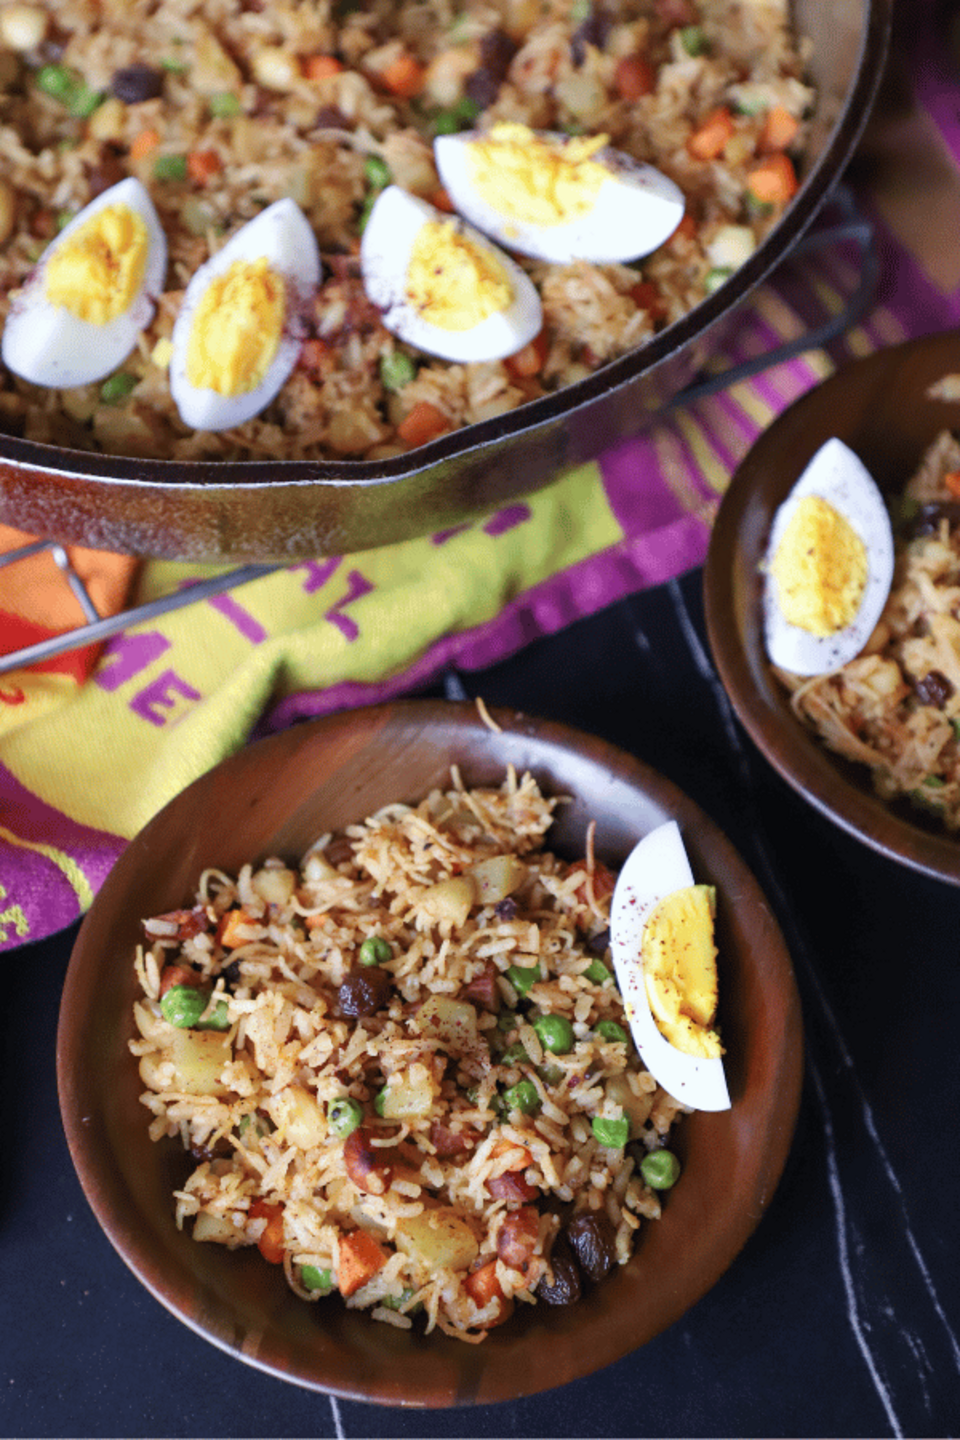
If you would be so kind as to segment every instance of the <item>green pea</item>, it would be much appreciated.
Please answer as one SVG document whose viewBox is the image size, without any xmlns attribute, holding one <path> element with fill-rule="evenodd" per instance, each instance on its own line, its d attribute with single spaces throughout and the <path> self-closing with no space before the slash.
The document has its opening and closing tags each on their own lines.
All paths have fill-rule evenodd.
<svg viewBox="0 0 960 1440">
<path fill-rule="evenodd" d="M 232 118 L 242 113 L 243 108 L 240 99 L 231 92 L 221 92 L 210 97 L 208 103 L 210 114 L 215 118 Z"/>
<path fill-rule="evenodd" d="M 506 972 L 506 977 L 510 982 L 514 989 L 521 998 L 526 996 L 534 984 L 540 980 L 540 970 L 538 965 L 522 967 L 518 966 L 510 966 Z"/>
<path fill-rule="evenodd" d="M 161 1012 L 167 1021 L 178 1028 L 191 1028 L 197 1023 L 208 1002 L 208 995 L 197 987 L 189 985 L 172 985 L 161 998 L 160 1004 Z"/>
<path fill-rule="evenodd" d="M 374 966 L 382 964 L 391 959 L 393 954 L 391 946 L 382 936 L 369 936 L 362 943 L 359 950 L 359 958 L 362 966 Z"/>
<path fill-rule="evenodd" d="M 475 120 L 480 114 L 482 108 L 478 102 L 468 95 L 459 97 L 453 108 L 453 112 L 461 123 L 469 123 Z"/>
<path fill-rule="evenodd" d="M 228 1006 L 226 1000 L 220 999 L 213 1010 L 199 1027 L 204 1030 L 227 1031 L 231 1024 L 228 1013 Z"/>
<path fill-rule="evenodd" d="M 642 1160 L 640 1166 L 641 1175 L 645 1182 L 653 1188 L 663 1190 L 670 1188 L 676 1183 L 681 1171 L 680 1163 L 675 1154 L 665 1148 L 648 1153 Z"/>
<path fill-rule="evenodd" d="M 433 123 L 433 128 L 436 135 L 451 135 L 459 132 L 460 124 L 453 111 L 443 111 L 438 114 Z"/>
<path fill-rule="evenodd" d="M 352 1097 L 343 1097 L 328 1103 L 327 1116 L 331 1131 L 340 1138 L 346 1138 L 357 1129 L 363 1118 L 363 1109 L 360 1103 Z"/>
<path fill-rule="evenodd" d="M 387 1094 L 387 1087 L 385 1086 L 374 1096 L 374 1108 L 378 1116 L 384 1117 L 385 1113 L 385 1105 Z"/>
<path fill-rule="evenodd" d="M 187 164 L 185 155 L 172 154 L 157 157 L 153 165 L 153 175 L 156 180 L 175 182 L 185 180 L 187 176 Z"/>
<path fill-rule="evenodd" d="M 388 164 L 378 155 L 368 155 L 364 162 L 364 177 L 370 187 L 380 190 L 389 185 L 392 179 L 392 173 Z"/>
<path fill-rule="evenodd" d="M 624 1029 L 615 1022 L 607 1020 L 598 1023 L 595 1027 L 595 1032 L 607 1041 L 625 1043 L 628 1038 Z"/>
<path fill-rule="evenodd" d="M 361 207 L 357 223 L 359 233 L 362 234 L 365 229 L 377 197 L 376 193 L 368 193 Z"/>
<path fill-rule="evenodd" d="M 540 1107 L 541 1103 L 539 1094 L 533 1082 L 527 1079 L 523 1079 L 503 1092 L 503 1101 L 507 1110 L 517 1110 L 526 1115 L 534 1114 Z"/>
<path fill-rule="evenodd" d="M 301 1268 L 300 1275 L 301 1283 L 305 1289 L 326 1294 L 333 1290 L 333 1281 L 331 1269 L 323 1269 L 310 1265 L 306 1265 Z"/>
<path fill-rule="evenodd" d="M 380 361 L 380 380 L 386 390 L 393 392 L 399 391 L 414 379 L 417 373 L 417 367 L 412 358 L 401 352 L 392 352 L 383 356 Z"/>
<path fill-rule="evenodd" d="M 398 1295 L 392 1295 L 381 1298 L 380 1304 L 391 1310 L 400 1311 L 412 1298 L 416 1292 L 411 1288 L 406 1288 Z M 409 1314 L 416 1314 L 423 1310 L 422 1302 L 418 1302 L 405 1312 Z"/>
<path fill-rule="evenodd" d="M 565 1073 L 561 1067 L 548 1064 L 537 1067 L 537 1073 L 546 1086 L 557 1086 L 564 1078 Z"/>
<path fill-rule="evenodd" d="M 505 1049 L 499 1059 L 499 1063 L 505 1065 L 512 1065 L 526 1060 L 529 1058 L 526 1050 L 522 1042 L 517 1041 Z"/>
<path fill-rule="evenodd" d="M 708 270 L 704 278 L 704 286 L 707 294 L 713 294 L 733 273 L 732 267 L 724 266 L 717 266 Z"/>
<path fill-rule="evenodd" d="M 81 81 L 66 103 L 70 114 L 77 118 L 88 118 L 102 104 L 105 97 L 103 92 L 93 90 Z"/>
<path fill-rule="evenodd" d="M 101 385 L 99 393 L 101 401 L 106 404 L 117 404 L 127 398 L 138 383 L 136 376 L 124 371 L 117 371 L 106 379 Z"/>
<path fill-rule="evenodd" d="M 588 19 L 592 13 L 592 0 L 574 0 L 570 8 L 569 15 L 570 21 L 575 24 L 581 23 Z"/>
<path fill-rule="evenodd" d="M 58 212 L 56 219 L 56 227 L 59 234 L 70 222 L 73 219 L 76 212 L 67 210 Z"/>
<path fill-rule="evenodd" d="M 237 1134 L 241 1141 L 248 1145 L 255 1139 L 265 1138 L 270 1132 L 271 1127 L 265 1118 L 255 1113 L 248 1113 L 241 1117 L 237 1127 Z"/>
<path fill-rule="evenodd" d="M 612 978 L 611 971 L 600 959 L 592 961 L 583 974 L 592 984 L 602 985 L 608 980 Z"/>
<path fill-rule="evenodd" d="M 622 1116 L 616 1119 L 599 1117 L 594 1117 L 591 1122 L 592 1132 L 599 1143 L 605 1147 L 619 1149 L 625 1146 L 629 1138 L 630 1123 L 626 1117 Z"/>
<path fill-rule="evenodd" d="M 515 1011 L 507 1010 L 498 1015 L 496 1026 L 499 1031 L 506 1033 L 515 1027 L 517 1023 L 517 1016 Z"/>
<path fill-rule="evenodd" d="M 41 67 L 35 74 L 35 83 L 40 90 L 52 98 L 65 104 L 77 87 L 77 77 L 65 66 L 50 64 Z"/>
<path fill-rule="evenodd" d="M 183 74 L 187 73 L 189 66 L 185 61 L 175 58 L 163 57 L 159 62 L 162 69 L 174 74 Z"/>
<path fill-rule="evenodd" d="M 690 25 L 681 28 L 679 33 L 682 47 L 689 56 L 694 57 L 705 54 L 709 47 L 708 39 L 701 25 Z"/>
<path fill-rule="evenodd" d="M 573 1047 L 574 1035 L 572 1024 L 566 1017 L 552 1014 L 545 1014 L 540 1016 L 533 1022 L 533 1026 L 545 1050 L 558 1054 L 568 1053 Z"/>
</svg>

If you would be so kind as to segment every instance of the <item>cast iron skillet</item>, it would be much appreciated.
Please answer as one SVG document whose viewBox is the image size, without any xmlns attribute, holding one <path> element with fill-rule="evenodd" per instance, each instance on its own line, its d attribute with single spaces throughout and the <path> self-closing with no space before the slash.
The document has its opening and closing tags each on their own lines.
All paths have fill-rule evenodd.
<svg viewBox="0 0 960 1440">
<path fill-rule="evenodd" d="M 819 97 L 807 174 L 788 212 L 746 264 L 714 294 L 647 344 L 566 389 L 387 461 L 179 462 L 103 456 L 0 436 L 0 520 L 38 535 L 139 556 L 191 560 L 243 559 L 284 560 L 370 548 L 455 525 L 539 489 L 563 471 L 591 459 L 617 441 L 639 432 L 687 385 L 720 342 L 728 322 L 749 292 L 795 247 L 835 185 L 859 139 L 879 83 L 888 47 L 893 0 L 794 0 L 795 24 L 812 46 L 810 72 Z"/>
</svg>

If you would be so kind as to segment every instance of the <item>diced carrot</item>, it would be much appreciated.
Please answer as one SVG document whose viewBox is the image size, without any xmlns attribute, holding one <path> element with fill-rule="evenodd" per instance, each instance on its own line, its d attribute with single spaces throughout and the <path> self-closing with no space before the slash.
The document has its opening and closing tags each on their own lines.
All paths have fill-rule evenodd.
<svg viewBox="0 0 960 1440">
<path fill-rule="evenodd" d="M 342 1236 L 339 1243 L 338 1286 L 341 1295 L 348 1297 L 365 1285 L 386 1264 L 387 1254 L 372 1236 L 366 1231 L 356 1230 Z"/>
<path fill-rule="evenodd" d="M 447 190 L 441 186 L 432 192 L 427 198 L 429 203 L 439 210 L 445 213 L 455 213 L 455 207 L 451 199 Z"/>
<path fill-rule="evenodd" d="M 693 213 L 687 210 L 666 243 L 670 243 L 678 239 L 687 240 L 692 240 L 696 237 L 698 228 L 697 221 Z"/>
<path fill-rule="evenodd" d="M 502 1298 L 503 1293 L 497 1275 L 497 1264 L 496 1259 L 488 1262 L 480 1268 L 468 1274 L 464 1283 L 467 1291 L 478 1307 L 483 1308 L 493 1299 L 498 1296 Z"/>
<path fill-rule="evenodd" d="M 304 923 L 307 930 L 312 930 L 321 928 L 329 917 L 327 912 L 318 912 L 320 913 L 311 914 L 304 917 Z"/>
<path fill-rule="evenodd" d="M 201 988 L 204 984 L 204 977 L 197 971 L 188 966 L 182 966 L 175 963 L 164 967 L 161 973 L 159 993 L 162 998 L 171 987 L 178 986 L 188 986 L 194 988 Z"/>
<path fill-rule="evenodd" d="M 411 53 L 403 51 L 383 70 L 378 73 L 378 77 L 385 88 L 399 98 L 413 98 L 422 91 L 425 80 L 425 69 Z"/>
<path fill-rule="evenodd" d="M 305 78 L 309 80 L 318 80 L 328 78 L 342 72 L 344 68 L 343 63 L 333 56 L 325 54 L 318 54 L 308 58 L 305 62 L 303 69 Z"/>
<path fill-rule="evenodd" d="M 492 1260 L 467 1276 L 464 1282 L 465 1289 L 479 1309 L 486 1308 L 494 1299 L 499 1302 L 496 1317 L 486 1322 L 491 1327 L 501 1324 L 511 1316 L 514 1307 L 512 1300 L 507 1300 L 504 1295 L 497 1276 L 497 1260 Z"/>
<path fill-rule="evenodd" d="M 960 471 L 952 471 L 944 475 L 944 485 L 951 495 L 960 498 Z"/>
<path fill-rule="evenodd" d="M 397 427 L 398 436 L 402 442 L 412 448 L 424 444 L 449 430 L 450 424 L 446 416 L 435 405 L 427 401 L 418 401 Z"/>
<path fill-rule="evenodd" d="M 299 366 L 312 375 L 320 375 L 326 367 L 325 362 L 330 354 L 330 346 L 322 339 L 314 337 L 306 339 L 303 343 L 298 360 Z"/>
<path fill-rule="evenodd" d="M 799 130 L 799 122 L 783 105 L 774 105 L 767 111 L 757 143 L 757 154 L 766 155 L 786 150 L 796 137 Z"/>
<path fill-rule="evenodd" d="M 722 106 L 710 113 L 693 132 L 687 141 L 687 151 L 695 160 L 708 161 L 719 157 L 728 141 L 735 132 L 735 124 L 730 107 Z"/>
<path fill-rule="evenodd" d="M 541 330 L 535 338 L 504 361 L 505 367 L 515 378 L 527 378 L 539 373 L 543 367 L 549 347 L 549 343 L 545 331 Z"/>
<path fill-rule="evenodd" d="M 282 1264 L 284 1255 L 284 1236 L 283 1207 L 278 1204 L 272 1204 L 262 1201 L 257 1201 L 250 1208 L 249 1215 L 251 1219 L 266 1217 L 267 1224 L 257 1244 L 262 1257 L 272 1264 Z"/>
<path fill-rule="evenodd" d="M 507 1169 L 510 1171 L 518 1171 L 523 1170 L 532 1163 L 532 1154 L 526 1147 L 520 1146 L 511 1140 L 498 1140 L 491 1149 L 490 1156 L 495 1159 L 509 1151 L 514 1151 L 516 1158 Z"/>
<path fill-rule="evenodd" d="M 257 923 L 257 918 L 251 914 L 242 906 L 236 909 L 229 910 L 222 916 L 218 926 L 217 939 L 224 948 L 233 949 L 247 942 L 237 932 L 239 927 L 253 923 Z"/>
<path fill-rule="evenodd" d="M 645 310 L 654 321 L 666 318 L 668 311 L 667 305 L 657 285 L 651 281 L 640 281 L 632 287 L 629 293 L 638 309 Z"/>
<path fill-rule="evenodd" d="M 623 57 L 617 64 L 614 74 L 614 88 L 621 98 L 628 101 L 633 101 L 653 92 L 656 85 L 656 72 L 650 61 L 643 55 L 636 54 Z"/>
<path fill-rule="evenodd" d="M 786 203 L 798 190 L 798 182 L 793 163 L 787 155 L 779 153 L 768 157 L 750 172 L 747 177 L 747 187 L 750 194 L 754 199 L 762 204 L 776 205 Z"/>
<path fill-rule="evenodd" d="M 218 152 L 214 148 L 190 152 L 187 156 L 186 163 L 189 176 L 196 184 L 203 184 L 222 169 L 222 161 Z"/>
<path fill-rule="evenodd" d="M 145 129 L 136 136 L 130 146 L 130 159 L 134 162 L 140 161 L 150 154 L 160 143 L 160 135 L 155 129 Z"/>
</svg>

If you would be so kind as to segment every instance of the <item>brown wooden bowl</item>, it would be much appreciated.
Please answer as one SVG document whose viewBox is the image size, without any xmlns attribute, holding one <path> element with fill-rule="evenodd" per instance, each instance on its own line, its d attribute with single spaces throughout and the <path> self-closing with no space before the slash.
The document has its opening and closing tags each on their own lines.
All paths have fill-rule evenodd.
<svg viewBox="0 0 960 1440">
<path fill-rule="evenodd" d="M 220 1348 L 283 1379 L 343 1396 L 393 1405 L 446 1406 L 493 1402 L 537 1392 L 591 1373 L 646 1342 L 681 1316 L 724 1273 L 765 1213 L 785 1164 L 797 1115 L 802 1071 L 802 1024 L 792 967 L 777 924 L 752 876 L 717 827 L 673 785 L 613 746 L 560 725 L 505 711 L 494 712 L 504 732 L 491 732 L 470 705 L 406 701 L 309 722 L 248 747 L 198 779 L 153 819 L 122 855 L 80 929 L 63 992 L 57 1058 L 62 1114 L 72 1157 L 86 1195 L 109 1240 L 143 1283 L 171 1312 Z M 389 800 L 417 801 L 458 765 L 467 783 L 500 783 L 508 764 L 533 773 L 548 792 L 570 794 L 549 841 L 569 858 L 582 856 L 587 823 L 596 820 L 598 855 L 619 863 L 642 834 L 671 816 L 681 824 L 695 874 L 718 885 L 721 1009 L 733 1106 L 727 1113 L 691 1115 L 682 1121 L 677 1149 L 685 1169 L 658 1222 L 647 1223 L 632 1261 L 570 1309 L 527 1307 L 480 1345 L 390 1327 L 342 1307 L 336 1296 L 313 1306 L 297 1299 L 279 1273 L 254 1253 L 198 1244 L 174 1227 L 172 1193 L 190 1167 L 177 1142 L 150 1143 L 136 1063 L 127 1051 L 136 989 L 132 960 L 142 918 L 187 902 L 204 865 L 233 868 L 276 852 L 296 860 L 318 834 L 364 816 Z"/>
<path fill-rule="evenodd" d="M 869 772 L 828 750 L 793 714 L 788 697 L 771 672 L 763 641 L 760 567 L 774 513 L 820 445 L 836 435 L 859 455 L 885 494 L 901 492 L 927 446 L 943 428 L 960 429 L 960 403 L 931 399 L 928 389 L 946 374 L 960 373 L 960 333 L 948 332 L 913 340 L 849 364 L 787 409 L 757 440 L 738 469 L 719 507 L 705 565 L 704 596 L 709 641 L 716 667 L 738 717 L 767 760 L 797 792 L 837 825 L 890 859 L 951 884 L 960 885 L 960 841 L 906 802 L 888 803 L 874 793 Z"/>
</svg>

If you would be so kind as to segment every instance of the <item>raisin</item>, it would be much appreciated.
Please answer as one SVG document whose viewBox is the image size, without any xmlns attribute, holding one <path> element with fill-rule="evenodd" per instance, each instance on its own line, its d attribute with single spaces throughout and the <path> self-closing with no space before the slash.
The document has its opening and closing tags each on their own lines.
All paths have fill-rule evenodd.
<svg viewBox="0 0 960 1440">
<path fill-rule="evenodd" d="M 941 706 L 954 694 L 954 687 L 948 678 L 937 670 L 932 670 L 914 683 L 914 691 L 921 704 L 937 707 Z"/>
<path fill-rule="evenodd" d="M 553 1277 L 551 1282 L 544 1277 L 537 1286 L 535 1291 L 537 1298 L 550 1305 L 565 1306 L 574 1304 L 580 1299 L 582 1291 L 580 1275 L 574 1254 L 569 1242 L 561 1233 L 555 1242 L 550 1255 L 550 1265 Z"/>
<path fill-rule="evenodd" d="M 571 38 L 571 56 L 575 67 L 579 68 L 585 59 L 588 45 L 602 51 L 609 36 L 612 24 L 610 18 L 601 10 L 594 10 L 575 30 Z"/>
<path fill-rule="evenodd" d="M 590 1281 L 598 1282 L 607 1275 L 616 1262 L 615 1231 L 610 1219 L 601 1212 L 580 1214 L 565 1227 L 567 1236 L 583 1272 Z"/>
<path fill-rule="evenodd" d="M 342 1016 L 352 1018 L 374 1014 L 387 1006 L 392 990 L 391 975 L 381 967 L 375 966 L 361 968 L 350 971 L 338 990 L 338 1005 Z"/>
<path fill-rule="evenodd" d="M 145 64 L 134 64 L 116 70 L 111 78 L 110 89 L 112 95 L 126 104 L 135 104 L 160 97 L 163 89 L 164 77 L 162 71 Z"/>
</svg>

